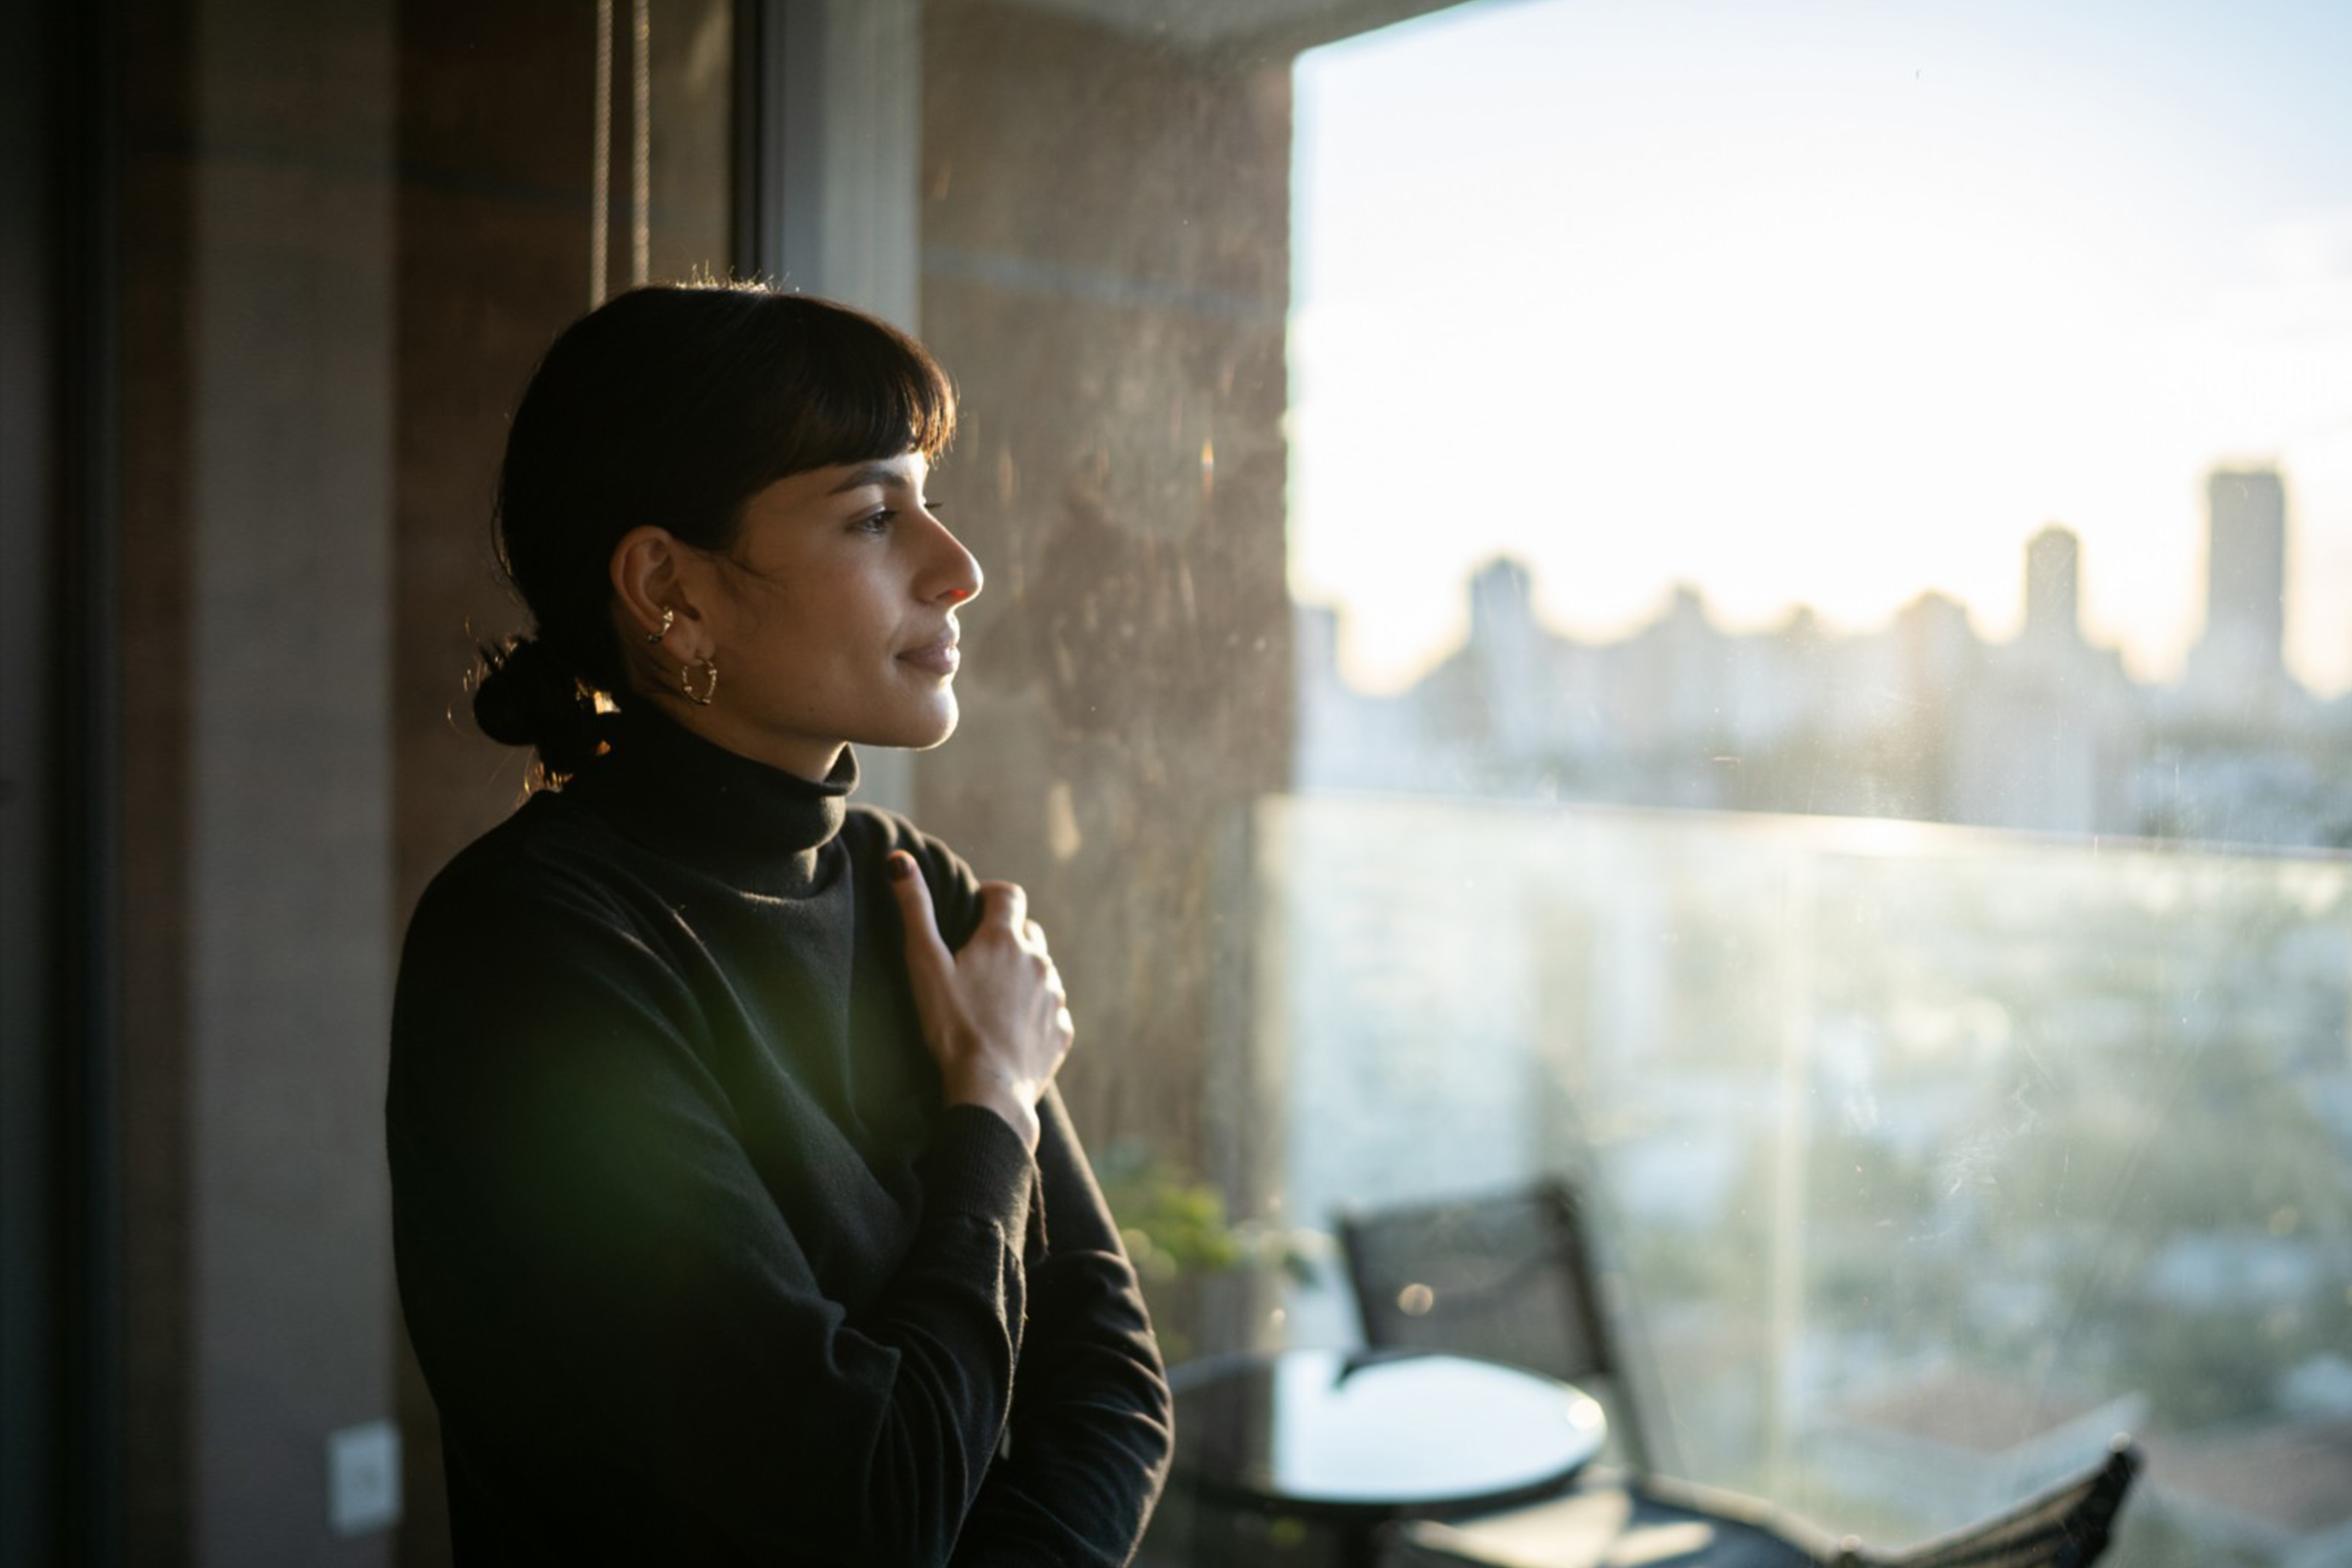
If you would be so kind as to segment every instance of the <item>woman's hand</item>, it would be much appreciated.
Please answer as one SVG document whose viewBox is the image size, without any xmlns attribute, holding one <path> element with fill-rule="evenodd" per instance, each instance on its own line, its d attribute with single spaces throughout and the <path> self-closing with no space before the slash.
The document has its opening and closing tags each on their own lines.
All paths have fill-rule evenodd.
<svg viewBox="0 0 2352 1568">
<path fill-rule="evenodd" d="M 1036 1107 L 1073 1043 L 1074 1028 L 1064 988 L 1039 925 L 1027 918 L 1025 892 L 1010 882 L 982 883 L 982 921 L 971 939 L 960 952 L 950 952 L 938 929 L 928 887 L 911 856 L 898 851 L 890 857 L 889 868 L 904 925 L 908 972 L 925 1039 L 943 1075 L 947 1104 L 983 1105 L 1006 1120 L 1034 1153 L 1041 1131 Z"/>
</svg>

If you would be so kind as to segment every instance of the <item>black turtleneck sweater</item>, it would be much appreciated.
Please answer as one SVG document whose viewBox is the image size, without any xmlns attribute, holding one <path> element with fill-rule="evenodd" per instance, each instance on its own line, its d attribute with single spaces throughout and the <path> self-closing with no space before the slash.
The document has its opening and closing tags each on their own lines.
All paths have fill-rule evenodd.
<svg viewBox="0 0 2352 1568">
<path fill-rule="evenodd" d="M 1048 1094 L 1034 1162 L 1003 1120 L 979 1107 L 949 1108 L 917 1021 L 885 857 L 903 847 L 923 867 L 945 939 L 960 947 L 980 918 L 974 879 L 954 855 L 892 815 L 845 805 L 855 761 L 819 785 L 719 750 L 652 714 L 621 721 L 611 752 L 469 847 L 431 884 L 412 921 L 397 988 L 387 1114 L 399 1283 L 409 1331 L 441 1415 L 456 1552 L 460 1563 L 1118 1564 L 1130 1558 L 1163 1474 L 1171 1428 L 1163 1373 L 1131 1268 L 1057 1096 Z"/>
</svg>

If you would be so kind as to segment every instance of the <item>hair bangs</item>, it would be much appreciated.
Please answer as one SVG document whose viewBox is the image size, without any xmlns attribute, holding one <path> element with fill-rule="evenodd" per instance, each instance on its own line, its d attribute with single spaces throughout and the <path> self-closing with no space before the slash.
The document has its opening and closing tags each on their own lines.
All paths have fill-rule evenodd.
<svg viewBox="0 0 2352 1568">
<path fill-rule="evenodd" d="M 938 363 L 915 340 L 877 319 L 831 307 L 795 310 L 794 352 L 784 358 L 791 373 L 779 377 L 758 414 L 766 433 L 768 480 L 817 468 L 895 458 L 911 451 L 935 462 L 952 441 L 957 414 L 953 386 Z"/>
</svg>

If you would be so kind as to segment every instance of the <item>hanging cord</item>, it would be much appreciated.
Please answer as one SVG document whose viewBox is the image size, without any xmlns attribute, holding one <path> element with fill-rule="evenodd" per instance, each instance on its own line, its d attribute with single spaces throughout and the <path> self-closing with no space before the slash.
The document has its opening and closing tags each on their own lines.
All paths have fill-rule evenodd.
<svg viewBox="0 0 2352 1568">
<path fill-rule="evenodd" d="M 596 37 L 594 110 L 592 151 L 592 203 L 590 273 L 590 309 L 603 304 L 607 291 L 607 252 L 610 209 L 614 26 L 613 0 L 598 0 L 595 8 Z"/>
<path fill-rule="evenodd" d="M 643 286 L 649 281 L 651 171 L 650 132 L 652 103 L 650 57 L 650 0 L 633 0 L 633 140 L 631 257 L 631 279 L 634 286 Z"/>
</svg>

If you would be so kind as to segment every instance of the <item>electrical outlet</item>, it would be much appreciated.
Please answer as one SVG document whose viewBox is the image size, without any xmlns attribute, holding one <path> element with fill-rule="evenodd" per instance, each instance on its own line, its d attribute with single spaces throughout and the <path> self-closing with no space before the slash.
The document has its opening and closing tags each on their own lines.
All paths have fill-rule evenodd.
<svg viewBox="0 0 2352 1568">
<path fill-rule="evenodd" d="M 337 1430 L 327 1436 L 329 1523 L 338 1536 L 354 1536 L 387 1528 L 398 1522 L 402 1509 L 401 1446 L 397 1428 L 390 1420 L 378 1420 Z"/>
</svg>

